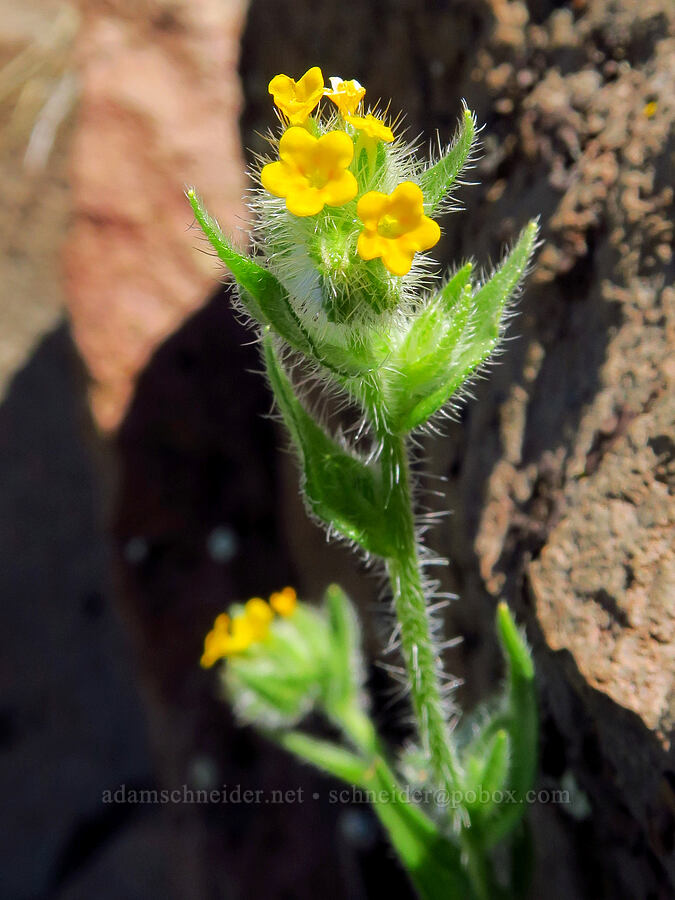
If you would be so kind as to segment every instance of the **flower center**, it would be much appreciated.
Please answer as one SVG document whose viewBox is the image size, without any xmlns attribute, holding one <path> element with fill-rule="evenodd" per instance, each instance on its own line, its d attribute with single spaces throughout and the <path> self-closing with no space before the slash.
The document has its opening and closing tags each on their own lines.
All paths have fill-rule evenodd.
<svg viewBox="0 0 675 900">
<path fill-rule="evenodd" d="M 328 182 L 335 178 L 336 174 L 330 162 L 324 158 L 322 153 L 320 152 L 322 148 L 317 146 L 306 163 L 301 169 L 310 187 L 320 190 L 324 188 Z"/>
<path fill-rule="evenodd" d="M 382 237 L 390 239 L 395 239 L 410 230 L 408 226 L 400 221 L 397 217 L 389 214 L 385 214 L 378 220 L 377 233 Z"/>
<path fill-rule="evenodd" d="M 310 186 L 316 189 L 323 189 L 330 179 L 329 174 L 319 169 L 314 169 L 306 174 L 306 177 Z"/>
</svg>

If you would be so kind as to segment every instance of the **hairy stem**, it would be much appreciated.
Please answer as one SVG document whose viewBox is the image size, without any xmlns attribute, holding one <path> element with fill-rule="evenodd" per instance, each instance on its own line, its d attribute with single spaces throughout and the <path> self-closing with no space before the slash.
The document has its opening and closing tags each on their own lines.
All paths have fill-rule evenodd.
<svg viewBox="0 0 675 900">
<path fill-rule="evenodd" d="M 432 638 L 428 613 L 421 578 L 419 554 L 414 524 L 408 456 L 404 437 L 385 435 L 383 439 L 382 463 L 384 480 L 390 491 L 387 511 L 396 527 L 396 555 L 386 561 L 393 591 L 396 613 L 400 627 L 402 651 L 408 672 L 412 702 L 423 748 L 428 754 L 437 783 L 451 792 L 459 788 L 461 781 L 459 764 L 443 707 L 441 684 L 441 663 Z"/>
<path fill-rule="evenodd" d="M 382 466 L 383 476 L 390 491 L 387 511 L 397 526 L 396 555 L 386 561 L 394 597 L 397 619 L 400 627 L 401 643 L 420 740 L 429 760 L 437 784 L 451 794 L 463 787 L 462 771 L 444 709 L 442 693 L 442 666 L 431 632 L 426 600 L 422 584 L 419 549 L 415 532 L 408 453 L 404 437 L 383 435 Z M 497 896 L 490 867 L 477 838 L 470 827 L 462 827 L 460 835 L 461 843 L 466 856 L 468 872 L 476 897 L 482 900 L 494 900 Z"/>
</svg>

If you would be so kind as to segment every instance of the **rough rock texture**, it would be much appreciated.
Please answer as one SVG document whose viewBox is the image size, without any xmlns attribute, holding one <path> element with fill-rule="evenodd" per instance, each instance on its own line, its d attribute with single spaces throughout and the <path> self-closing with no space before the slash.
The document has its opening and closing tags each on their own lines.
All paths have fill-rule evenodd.
<svg viewBox="0 0 675 900">
<path fill-rule="evenodd" d="M 72 8 L 51 2 L 35 0 L 24 4 L 5 4 L 2 9 L 0 36 L 0 177 L 3 187 L 3 202 L 0 215 L 0 399 L 4 398 L 11 377 L 28 359 L 41 338 L 55 326 L 61 315 L 63 297 L 59 278 L 61 239 L 70 212 L 67 179 L 67 124 L 74 101 L 70 51 L 78 26 L 78 16 Z M 30 166 L 29 146 L 39 150 Z"/>
<path fill-rule="evenodd" d="M 66 286 L 75 339 L 92 376 L 92 405 L 98 423 L 105 431 L 117 427 L 132 394 L 134 381 L 159 343 L 206 299 L 214 273 L 210 257 L 193 252 L 198 240 L 186 227 L 185 185 L 197 184 L 209 205 L 220 210 L 224 228 L 237 232 L 244 178 L 236 124 L 241 97 L 236 72 L 239 36 L 245 8 L 244 0 L 201 0 L 197 2 L 85 3 L 80 33 L 78 67 L 83 85 L 72 157 L 73 222 L 65 251 Z"/>
<path fill-rule="evenodd" d="M 540 659 L 543 707 L 561 743 L 551 769 L 572 770 L 591 801 L 595 848 L 607 862 L 601 867 L 594 861 L 591 884 L 605 896 L 668 896 L 675 879 L 672 750 L 675 672 L 673 618 L 675 614 L 673 468 L 675 297 L 672 287 L 672 170 L 674 105 L 667 86 L 675 77 L 673 21 L 659 4 L 591 4 L 578 16 L 561 9 L 528 30 L 526 44 L 514 53 L 498 27 L 478 57 L 494 110 L 509 113 L 516 140 L 481 165 L 486 186 L 475 208 L 469 201 L 469 235 L 456 233 L 465 252 L 470 249 L 472 223 L 499 225 L 540 200 L 545 242 L 516 329 L 521 335 L 463 425 L 457 486 L 460 515 L 449 531 L 450 547 L 464 546 L 460 592 L 466 600 L 486 590 L 520 604 Z M 498 428 L 498 445 L 472 453 L 491 416 Z M 484 486 L 478 510 L 475 491 L 481 481 Z M 544 746 L 545 766 L 554 748 Z"/>
</svg>

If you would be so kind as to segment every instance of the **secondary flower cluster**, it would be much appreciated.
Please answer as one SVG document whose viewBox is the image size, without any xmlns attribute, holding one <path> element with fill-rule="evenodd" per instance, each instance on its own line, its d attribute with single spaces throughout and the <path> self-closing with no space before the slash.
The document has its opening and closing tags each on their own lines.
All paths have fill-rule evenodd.
<svg viewBox="0 0 675 900">
<path fill-rule="evenodd" d="M 265 165 L 261 172 L 261 183 L 268 192 L 285 200 L 288 211 L 298 217 L 316 216 L 326 207 L 343 207 L 356 198 L 360 190 L 355 171 L 363 150 L 371 164 L 379 144 L 394 142 L 393 130 L 372 113 L 356 115 L 367 91 L 355 80 L 344 80 L 336 76 L 330 78 L 330 88 L 326 88 L 320 67 L 312 67 L 297 82 L 284 74 L 275 76 L 268 86 L 275 103 L 290 125 L 279 140 L 279 160 Z M 441 232 L 436 222 L 424 214 L 424 199 L 421 188 L 412 181 L 403 181 L 390 194 L 370 189 L 358 199 L 356 214 L 362 226 L 356 248 L 358 255 L 366 262 L 380 257 L 388 271 L 397 276 L 406 275 L 410 270 L 415 253 L 430 249 L 439 241 Z M 324 96 L 329 98 L 340 112 L 336 122 L 344 126 L 317 136 L 315 121 L 309 117 Z"/>
<path fill-rule="evenodd" d="M 248 649 L 252 644 L 260 642 L 266 638 L 275 613 L 280 616 L 286 618 L 292 615 L 296 607 L 297 599 L 296 591 L 291 587 L 286 587 L 281 591 L 272 593 L 269 599 L 269 603 L 258 597 L 249 599 L 242 609 L 231 616 L 224 612 L 216 618 L 212 629 L 205 638 L 204 651 L 201 660 L 202 667 L 209 668 L 221 659 L 241 653 Z"/>
</svg>

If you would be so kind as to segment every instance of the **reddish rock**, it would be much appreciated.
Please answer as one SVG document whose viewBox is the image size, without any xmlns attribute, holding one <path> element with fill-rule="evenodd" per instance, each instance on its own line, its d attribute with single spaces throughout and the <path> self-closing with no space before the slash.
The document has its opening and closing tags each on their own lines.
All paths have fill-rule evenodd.
<svg viewBox="0 0 675 900">
<path fill-rule="evenodd" d="M 92 376 L 91 400 L 96 420 L 104 430 L 115 429 L 128 405 L 135 379 L 157 347 L 211 293 L 217 268 L 212 258 L 195 252 L 202 242 L 197 231 L 190 231 L 191 213 L 184 196 L 185 185 L 195 185 L 228 232 L 235 233 L 243 213 L 242 194 L 246 186 L 237 123 L 241 101 L 237 69 L 239 37 L 245 10 L 244 0 L 224 4 L 214 0 L 185 0 L 171 5 L 157 5 L 149 16 L 147 7 L 126 2 L 86 7 L 79 43 L 82 96 L 72 155 L 73 221 L 65 247 L 66 290 L 74 337 Z"/>
</svg>

